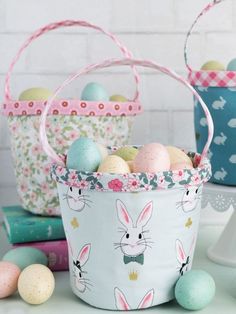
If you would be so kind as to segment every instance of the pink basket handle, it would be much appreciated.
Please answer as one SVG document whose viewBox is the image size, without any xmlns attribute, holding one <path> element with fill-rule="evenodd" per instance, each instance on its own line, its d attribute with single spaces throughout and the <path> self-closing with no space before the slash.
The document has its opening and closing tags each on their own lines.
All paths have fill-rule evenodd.
<svg viewBox="0 0 236 314">
<path fill-rule="evenodd" d="M 111 38 L 114 43 L 118 46 L 126 58 L 132 57 L 132 53 L 120 42 L 116 36 L 100 27 L 85 21 L 81 20 L 65 20 L 62 21 L 51 23 L 35 31 L 23 44 L 18 51 L 12 62 L 6 75 L 5 82 L 5 100 L 7 101 L 11 100 L 10 85 L 10 80 L 13 69 L 15 65 L 21 56 L 24 50 L 36 39 L 42 35 L 50 31 L 63 27 L 79 26 L 82 27 L 91 28 L 99 31 Z M 136 89 L 134 99 L 135 102 L 139 96 L 138 86 L 140 79 L 135 67 L 132 66 L 133 71 L 136 85 Z"/>
<path fill-rule="evenodd" d="M 68 85 L 77 78 L 82 75 L 87 74 L 95 70 L 105 68 L 112 66 L 121 66 L 125 65 L 132 66 L 140 66 L 153 69 L 158 70 L 165 74 L 166 74 L 175 79 L 187 87 L 194 95 L 201 105 L 205 113 L 208 125 L 208 138 L 202 153 L 201 163 L 207 155 L 207 152 L 212 141 L 214 128 L 212 118 L 210 113 L 206 105 L 202 99 L 199 95 L 189 83 L 182 77 L 173 71 L 154 62 L 146 60 L 142 60 L 127 58 L 124 59 L 112 59 L 106 60 L 100 63 L 88 66 L 83 69 L 72 75 L 61 84 L 56 90 L 54 94 L 48 101 L 42 114 L 40 124 L 40 139 L 44 150 L 47 155 L 55 162 L 63 166 L 65 165 L 65 160 L 56 153 L 50 145 L 47 138 L 46 129 L 46 119 L 50 108 L 53 102 L 59 93 Z"/>
<path fill-rule="evenodd" d="M 184 49 L 184 57 L 186 66 L 191 73 L 192 69 L 189 64 L 188 59 L 188 55 L 187 55 L 189 39 L 195 26 L 198 22 L 201 17 L 203 16 L 216 5 L 226 0 L 213 0 L 213 2 L 209 3 L 200 13 L 194 21 L 191 26 L 189 31 L 188 32 L 185 40 Z"/>
</svg>

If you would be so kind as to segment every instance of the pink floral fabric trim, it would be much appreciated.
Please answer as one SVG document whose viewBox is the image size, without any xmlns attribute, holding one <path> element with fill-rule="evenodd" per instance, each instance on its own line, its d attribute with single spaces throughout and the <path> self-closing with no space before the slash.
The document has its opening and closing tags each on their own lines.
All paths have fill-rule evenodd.
<svg viewBox="0 0 236 314">
<path fill-rule="evenodd" d="M 205 159 L 201 166 L 190 170 L 188 169 L 172 171 L 168 171 L 155 173 L 140 173 L 118 174 L 112 174 L 95 172 L 91 173 L 85 172 L 81 172 L 71 169 L 66 168 L 56 164 L 53 164 L 51 170 L 52 178 L 59 183 L 76 187 L 83 190 L 92 190 L 102 192 L 136 192 L 175 188 L 176 189 L 191 186 L 198 186 L 208 181 L 211 176 L 211 168 L 209 160 Z M 192 153 L 189 154 L 194 162 L 199 161 L 200 155 Z"/>
<path fill-rule="evenodd" d="M 92 116 L 133 116 L 142 112 L 142 105 L 138 102 L 131 102 L 131 101 L 119 103 L 120 102 L 98 102 L 84 101 L 72 99 L 70 100 L 60 100 L 54 101 L 50 110 L 50 115 L 69 115 Z M 3 104 L 3 115 L 8 116 L 36 115 L 41 115 L 45 107 L 46 102 L 38 101 L 8 101 Z"/>
<path fill-rule="evenodd" d="M 206 87 L 210 86 L 215 87 L 235 87 L 236 85 L 236 71 L 190 71 L 189 74 L 188 79 L 191 85 L 196 86 L 202 86 Z"/>
</svg>

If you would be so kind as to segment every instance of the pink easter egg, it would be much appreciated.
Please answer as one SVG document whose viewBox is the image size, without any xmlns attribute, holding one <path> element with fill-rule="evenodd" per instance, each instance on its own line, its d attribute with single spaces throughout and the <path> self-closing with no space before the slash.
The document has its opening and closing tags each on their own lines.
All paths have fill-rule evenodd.
<svg viewBox="0 0 236 314">
<path fill-rule="evenodd" d="M 178 163 L 172 164 L 170 168 L 170 170 L 178 170 L 189 169 L 193 169 L 193 166 L 186 162 L 180 162 Z"/>
<path fill-rule="evenodd" d="M 21 272 L 20 268 L 14 264 L 9 262 L 4 261 L 0 261 L 0 299 L 7 297 L 11 295 L 16 292 L 18 279 Z"/>
<path fill-rule="evenodd" d="M 170 168 L 170 158 L 167 149 L 162 144 L 156 143 L 151 143 L 143 146 L 139 151 L 134 160 L 133 166 L 134 170 L 134 172 L 151 172 L 168 171 Z"/>
</svg>

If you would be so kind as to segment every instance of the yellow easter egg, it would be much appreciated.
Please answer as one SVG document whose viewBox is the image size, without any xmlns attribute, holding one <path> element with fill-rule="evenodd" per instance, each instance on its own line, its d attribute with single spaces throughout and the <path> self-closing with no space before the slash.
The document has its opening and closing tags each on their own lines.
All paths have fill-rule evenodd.
<svg viewBox="0 0 236 314">
<path fill-rule="evenodd" d="M 193 167 L 191 159 L 187 155 L 187 154 L 180 149 L 176 147 L 172 146 L 167 146 L 166 148 L 168 152 L 170 158 L 170 162 L 171 166 L 175 164 L 183 163 L 192 167 Z"/>
<path fill-rule="evenodd" d="M 127 98 L 121 95 L 117 94 L 110 96 L 109 100 L 111 101 L 118 102 L 126 102 L 129 100 Z"/>
<path fill-rule="evenodd" d="M 26 101 L 37 100 L 41 101 L 48 100 L 53 94 L 53 92 L 46 88 L 36 87 L 38 88 L 31 88 L 24 91 L 20 94 L 19 99 L 21 101 Z"/>
<path fill-rule="evenodd" d="M 213 60 L 207 62 L 202 65 L 201 70 L 210 71 L 225 71 L 225 66 L 221 63 L 217 61 Z"/>
<path fill-rule="evenodd" d="M 54 290 L 55 284 L 55 280 L 53 274 L 49 268 L 43 265 L 39 264 L 32 264 L 24 269 L 21 273 L 18 282 L 18 290 L 21 297 L 24 301 L 30 304 L 41 304 L 47 301 L 51 296 Z"/>
<path fill-rule="evenodd" d="M 121 174 L 130 173 L 130 170 L 128 165 L 121 157 L 113 155 L 109 155 L 103 160 L 99 167 L 97 171 L 99 172 L 106 173 L 112 173 Z"/>
<path fill-rule="evenodd" d="M 127 163 L 129 167 L 131 173 L 135 172 L 134 171 L 134 161 L 133 160 L 129 160 L 128 162 L 127 160 Z"/>
</svg>

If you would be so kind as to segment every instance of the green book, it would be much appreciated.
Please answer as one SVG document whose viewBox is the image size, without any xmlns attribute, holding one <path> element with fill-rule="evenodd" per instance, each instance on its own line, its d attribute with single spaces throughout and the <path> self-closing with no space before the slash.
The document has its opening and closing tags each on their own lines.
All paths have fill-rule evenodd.
<svg viewBox="0 0 236 314">
<path fill-rule="evenodd" d="M 40 216 L 36 215 L 24 210 L 21 206 L 17 205 L 15 206 L 3 207 L 2 210 L 3 214 L 4 224 L 10 243 L 15 244 L 15 243 L 34 242 L 52 240 L 65 239 L 65 235 L 62 221 L 61 217 L 48 217 Z"/>
</svg>

